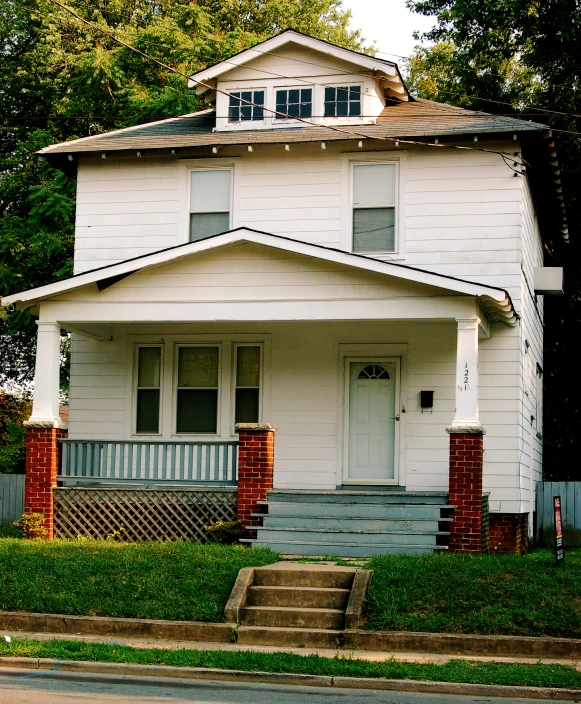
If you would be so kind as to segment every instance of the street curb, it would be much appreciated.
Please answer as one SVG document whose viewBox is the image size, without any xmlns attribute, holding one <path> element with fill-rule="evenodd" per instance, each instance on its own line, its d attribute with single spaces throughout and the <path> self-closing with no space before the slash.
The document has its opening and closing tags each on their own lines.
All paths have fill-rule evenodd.
<svg viewBox="0 0 581 704">
<path fill-rule="evenodd" d="M 185 679 L 259 683 L 277 685 L 294 685 L 326 688 L 363 689 L 441 694 L 529 699 L 578 701 L 581 697 L 581 690 L 458 683 L 345 677 L 240 671 L 211 668 L 184 668 L 156 665 L 139 665 L 120 663 L 102 663 L 82 661 L 65 661 L 43 658 L 0 657 L 0 668 L 19 668 L 68 673 L 116 675 L 124 677 L 148 678 L 157 677 Z"/>
<path fill-rule="evenodd" d="M 335 648 L 340 644 L 341 649 L 383 652 L 406 652 L 451 655 L 519 657 L 542 659 L 558 659 L 581 660 L 581 639 L 563 638 L 442 633 L 350 630 L 337 631 L 248 626 L 239 626 L 236 632 L 227 624 L 146 619 L 134 619 L 0 611 L 0 630 L 77 635 L 93 635 L 140 637 L 170 640 L 194 641 L 208 643 L 230 643 L 236 641 L 240 644 L 265 645 L 288 647 L 318 647 Z"/>
</svg>

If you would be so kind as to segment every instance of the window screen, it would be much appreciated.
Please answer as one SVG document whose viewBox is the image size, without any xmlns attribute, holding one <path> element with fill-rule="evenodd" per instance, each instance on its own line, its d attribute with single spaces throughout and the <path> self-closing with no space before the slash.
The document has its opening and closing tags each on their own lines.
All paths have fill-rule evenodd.
<svg viewBox="0 0 581 704">
<path fill-rule="evenodd" d="M 276 91 L 276 112 L 288 115 L 289 119 L 298 117 L 305 118 L 310 118 L 312 115 L 312 88 L 305 88 L 303 89 L 285 89 Z M 276 115 L 276 119 L 285 119 L 280 115 Z"/>
<path fill-rule="evenodd" d="M 191 172 L 190 193 L 190 241 L 196 241 L 230 230 L 231 183 L 232 177 L 232 169 L 207 169 Z"/>
<path fill-rule="evenodd" d="M 395 252 L 396 179 L 397 169 L 395 164 L 357 164 L 353 166 L 353 252 Z"/>
<path fill-rule="evenodd" d="M 236 355 L 235 423 L 255 423 L 259 421 L 260 368 L 261 347 L 257 346 L 236 346 Z"/>
<path fill-rule="evenodd" d="M 254 91 L 247 91 L 231 92 L 229 100 L 229 122 L 264 120 L 264 110 L 265 90 L 256 90 Z"/>
<path fill-rule="evenodd" d="M 136 433 L 159 434 L 160 405 L 161 357 L 161 347 L 138 347 L 138 363 L 136 405 Z"/>
<path fill-rule="evenodd" d="M 361 116 L 361 86 L 349 86 L 347 87 L 325 87 L 324 114 L 325 117 L 336 117 Z"/>
<path fill-rule="evenodd" d="M 179 347 L 178 352 L 176 428 L 176 433 L 217 433 L 219 362 L 219 347 Z"/>
</svg>

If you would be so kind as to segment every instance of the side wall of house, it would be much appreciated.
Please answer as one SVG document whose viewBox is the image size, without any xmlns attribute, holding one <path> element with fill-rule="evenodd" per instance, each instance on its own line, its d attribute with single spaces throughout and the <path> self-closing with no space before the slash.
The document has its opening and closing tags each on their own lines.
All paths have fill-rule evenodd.
<svg viewBox="0 0 581 704">
<path fill-rule="evenodd" d="M 528 181 L 523 178 L 522 187 L 522 236 L 523 240 L 522 283 L 521 359 L 522 363 L 521 381 L 521 393 L 522 453 L 520 470 L 522 511 L 533 513 L 535 505 L 535 492 L 536 482 L 542 478 L 542 397 L 543 355 L 543 296 L 534 296 L 534 267 L 543 266 L 544 260 L 543 246 Z M 528 528 L 532 530 L 532 520 Z"/>
</svg>

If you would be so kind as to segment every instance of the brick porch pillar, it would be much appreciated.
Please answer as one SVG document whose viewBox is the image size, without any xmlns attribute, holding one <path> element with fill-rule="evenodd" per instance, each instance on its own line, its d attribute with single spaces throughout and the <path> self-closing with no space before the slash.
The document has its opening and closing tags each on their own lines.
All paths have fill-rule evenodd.
<svg viewBox="0 0 581 704">
<path fill-rule="evenodd" d="M 241 423 L 236 425 L 236 430 L 239 434 L 237 519 L 244 521 L 243 526 L 259 525 L 259 520 L 251 518 L 251 514 L 257 510 L 257 503 L 264 501 L 268 490 L 273 489 L 274 457 L 274 435 L 276 428 L 269 423 Z"/>
<path fill-rule="evenodd" d="M 512 513 L 494 513 L 490 515 L 490 552 L 500 552 L 522 554 L 526 551 L 528 543 L 528 525 L 529 513 L 520 514 Z"/>
<path fill-rule="evenodd" d="M 42 513 L 45 517 L 44 525 L 50 538 L 54 538 L 54 513 L 52 488 L 57 484 L 56 478 L 59 466 L 59 454 L 58 439 L 67 436 L 67 429 L 60 428 L 36 426 L 29 422 L 27 429 L 26 453 L 25 496 L 25 513 Z"/>
<path fill-rule="evenodd" d="M 68 435 L 59 413 L 60 330 L 60 325 L 54 321 L 38 321 L 37 345 L 32 414 L 26 423 L 27 429 L 25 491 L 25 511 L 45 514 L 45 527 L 51 539 L 54 535 L 54 518 L 52 489 L 56 486 L 59 456 L 58 439 Z"/>
<path fill-rule="evenodd" d="M 451 551 L 459 552 L 482 553 L 483 544 L 483 436 L 485 432 L 483 428 L 459 428 L 451 427 L 446 429 L 450 435 L 449 488 L 449 504 L 455 507 L 452 518 L 449 546 Z"/>
</svg>

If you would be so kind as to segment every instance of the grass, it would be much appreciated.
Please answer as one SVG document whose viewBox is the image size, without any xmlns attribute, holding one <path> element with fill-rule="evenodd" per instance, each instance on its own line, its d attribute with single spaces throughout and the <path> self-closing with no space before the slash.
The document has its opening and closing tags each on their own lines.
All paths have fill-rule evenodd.
<svg viewBox="0 0 581 704">
<path fill-rule="evenodd" d="M 121 543 L 89 540 L 55 541 L 0 539 L 0 610 L 84 615 L 220 622 L 224 621 L 223 609 L 241 567 L 266 565 L 276 561 L 279 555 L 267 549 L 249 549 L 239 546 L 182 542 L 166 543 Z"/>
<path fill-rule="evenodd" d="M 264 653 L 252 651 L 222 651 L 143 649 L 126 646 L 68 641 L 31 641 L 15 637 L 10 644 L 0 642 L 0 656 L 47 658 L 62 660 L 88 661 L 212 668 L 264 672 L 395 679 L 407 679 L 431 681 L 581 689 L 581 673 L 576 671 L 574 667 L 563 665 L 533 665 L 455 660 L 442 665 L 408 663 L 391 660 L 383 662 L 372 662 L 339 655 L 333 658 L 327 658 L 316 655 L 300 655 L 289 653 Z"/>
<path fill-rule="evenodd" d="M 554 553 L 548 550 L 536 550 L 523 556 L 498 554 L 477 556 L 454 554 L 431 554 L 423 556 L 377 556 L 367 566 L 375 571 L 365 606 L 366 628 L 411 631 L 567 637 L 581 637 L 581 550 L 571 550 L 567 552 L 564 566 L 556 567 Z"/>
</svg>

